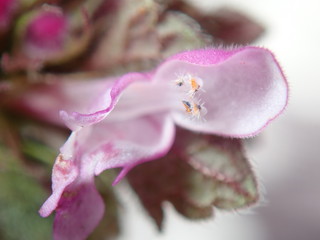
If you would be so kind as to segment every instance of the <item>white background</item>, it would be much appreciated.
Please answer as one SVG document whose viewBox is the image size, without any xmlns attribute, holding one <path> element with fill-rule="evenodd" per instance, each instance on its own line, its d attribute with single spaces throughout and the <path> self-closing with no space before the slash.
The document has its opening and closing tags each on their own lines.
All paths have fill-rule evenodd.
<svg viewBox="0 0 320 240">
<path fill-rule="evenodd" d="M 267 30 L 263 37 L 254 44 L 272 49 L 283 68 L 290 84 L 290 102 L 285 114 L 272 123 L 257 139 L 255 144 L 247 146 L 247 152 L 258 175 L 263 192 L 264 198 L 258 207 L 252 210 L 232 213 L 217 211 L 214 219 L 208 221 L 190 222 L 174 212 L 171 206 L 167 205 L 164 233 L 159 235 L 156 228 L 128 190 L 124 191 L 124 206 L 122 212 L 124 236 L 120 240 L 173 240 L 177 239 L 190 240 L 296 240 L 320 240 L 320 88 L 320 0 L 268 0 L 264 1 L 250 0 L 208 0 L 196 2 L 201 7 L 216 9 L 222 6 L 229 6 L 242 11 L 265 26 Z"/>
</svg>

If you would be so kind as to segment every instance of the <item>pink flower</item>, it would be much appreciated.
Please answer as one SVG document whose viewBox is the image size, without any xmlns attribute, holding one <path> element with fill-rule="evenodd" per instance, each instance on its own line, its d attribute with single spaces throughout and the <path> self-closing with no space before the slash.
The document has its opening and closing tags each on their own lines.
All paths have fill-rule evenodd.
<svg viewBox="0 0 320 240">
<path fill-rule="evenodd" d="M 165 155 L 172 145 L 175 134 L 175 124 L 192 131 L 221 135 L 226 137 L 243 138 L 256 135 L 272 120 L 282 112 L 287 104 L 288 90 L 286 79 L 272 53 L 265 49 L 254 47 L 245 47 L 231 50 L 211 49 L 195 50 L 180 53 L 166 60 L 154 71 L 146 73 L 129 73 L 118 78 L 69 83 L 62 80 L 53 87 L 53 92 L 48 91 L 30 95 L 27 104 L 38 113 L 54 122 L 60 123 L 53 113 L 63 105 L 68 111 L 61 111 L 60 116 L 73 132 L 62 148 L 53 168 L 52 183 L 52 194 L 39 211 L 44 218 L 56 210 L 54 228 L 54 239 L 85 239 L 99 223 L 104 211 L 104 204 L 94 185 L 94 177 L 107 169 L 123 168 L 113 184 L 117 184 L 136 164 L 157 159 Z M 79 112 L 70 112 L 73 108 Z"/>
</svg>

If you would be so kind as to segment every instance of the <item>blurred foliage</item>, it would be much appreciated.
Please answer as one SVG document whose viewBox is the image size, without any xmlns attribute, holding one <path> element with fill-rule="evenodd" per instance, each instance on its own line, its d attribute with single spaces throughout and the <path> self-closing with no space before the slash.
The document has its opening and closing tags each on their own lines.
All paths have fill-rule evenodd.
<svg viewBox="0 0 320 240">
<path fill-rule="evenodd" d="M 38 211 L 39 207 L 45 199 L 48 193 L 41 188 L 36 180 L 29 176 L 26 176 L 23 172 L 13 171 L 0 172 L 0 239 L 21 240 L 28 240 L 32 239 L 36 240 L 51 239 L 51 230 L 53 217 L 43 219 L 39 216 Z"/>
<path fill-rule="evenodd" d="M 57 152 L 55 151 L 51 148 L 46 145 L 45 145 L 34 140 L 27 140 L 22 143 L 22 152 L 28 157 L 43 163 L 49 166 L 51 166 L 53 163 L 53 159 L 55 159 Z"/>
<path fill-rule="evenodd" d="M 54 157 L 56 154 L 49 146 L 39 143 L 27 139 L 27 135 L 22 136 L 16 128 L 15 121 L 8 123 L 8 120 L 2 115 L 0 118 L 1 133 L 0 138 L 0 227 L 0 239 L 7 240 L 22 240 L 37 239 L 42 240 L 51 238 L 53 217 L 45 219 L 41 218 L 38 213 L 39 208 L 48 195 L 48 190 L 50 179 L 50 172 Z M 20 125 L 20 130 L 26 129 Z"/>
<path fill-rule="evenodd" d="M 22 161 L 19 159 L 5 146 L 1 142 L 0 147 L 0 163 L 1 165 L 0 174 L 0 238 L 3 239 L 18 240 L 41 239 L 50 239 L 53 217 L 43 220 L 38 214 L 39 207 L 45 199 L 47 195 L 47 193 L 39 183 L 36 178 L 31 175 L 30 171 L 26 171 Z"/>
</svg>

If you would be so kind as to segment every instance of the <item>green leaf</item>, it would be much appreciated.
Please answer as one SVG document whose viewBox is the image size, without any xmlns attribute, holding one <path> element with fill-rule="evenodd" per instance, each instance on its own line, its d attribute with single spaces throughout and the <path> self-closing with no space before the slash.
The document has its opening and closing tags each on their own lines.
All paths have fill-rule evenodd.
<svg viewBox="0 0 320 240">
<path fill-rule="evenodd" d="M 1 171 L 0 176 L 0 238 L 4 240 L 36 240 L 51 239 L 52 217 L 45 219 L 41 218 L 38 213 L 38 210 L 45 199 L 46 195 L 45 191 L 32 178 L 27 176 L 20 172 L 11 171 L 5 172 Z"/>
</svg>

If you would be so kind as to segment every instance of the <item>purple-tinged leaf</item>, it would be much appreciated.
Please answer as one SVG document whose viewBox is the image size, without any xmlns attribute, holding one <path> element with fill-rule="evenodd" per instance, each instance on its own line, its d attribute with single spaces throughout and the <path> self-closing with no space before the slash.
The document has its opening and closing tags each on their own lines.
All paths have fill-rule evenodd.
<svg viewBox="0 0 320 240">
<path fill-rule="evenodd" d="M 163 202 L 168 201 L 172 203 L 178 212 L 190 219 L 203 219 L 211 216 L 213 212 L 212 206 L 222 209 L 232 210 L 246 207 L 255 203 L 258 199 L 258 192 L 255 178 L 248 162 L 244 155 L 240 140 L 236 140 L 192 133 L 179 129 L 174 146 L 167 156 L 159 160 L 141 165 L 132 170 L 128 175 L 129 182 L 138 195 L 142 203 L 150 215 L 161 230 L 163 218 L 163 211 L 162 206 Z"/>
<path fill-rule="evenodd" d="M 199 23 L 203 30 L 209 34 L 214 38 L 216 43 L 222 40 L 222 43 L 235 44 L 247 44 L 252 42 L 262 35 L 264 31 L 264 27 L 258 23 L 253 20 L 249 17 L 242 13 L 228 8 L 223 8 L 209 12 L 205 12 L 190 4 L 183 0 L 173 0 L 171 1 L 165 1 L 168 9 L 182 12 L 188 15 L 194 19 Z"/>
<path fill-rule="evenodd" d="M 172 150 L 171 152 L 161 159 L 140 165 L 129 172 L 127 176 L 131 186 L 138 195 L 143 205 L 151 216 L 155 221 L 160 231 L 161 230 L 164 216 L 163 207 L 162 209 L 163 202 L 168 201 L 172 203 L 179 213 L 191 219 L 203 219 L 211 216 L 213 212 L 211 207 L 201 207 L 196 205 L 187 199 L 187 195 L 189 186 L 188 180 L 190 172 L 195 171 L 186 162 L 181 160 Z"/>
<path fill-rule="evenodd" d="M 236 209 L 248 206 L 256 202 L 259 197 L 256 180 L 249 163 L 245 156 L 242 144 L 240 139 L 235 139 L 225 138 L 209 135 L 198 135 L 187 132 L 180 133 L 176 139 L 177 147 L 181 153 L 181 157 L 191 166 L 196 170 L 190 177 L 190 188 L 188 194 L 190 200 L 199 206 L 207 206 L 211 204 L 218 208 L 227 209 Z"/>
<path fill-rule="evenodd" d="M 254 42 L 257 39 L 263 34 L 265 30 L 263 26 L 249 17 L 242 13 L 235 10 L 230 9 L 226 8 L 222 8 L 213 12 L 212 14 L 203 17 L 203 19 L 199 19 L 201 25 L 204 29 L 215 37 L 221 40 L 225 43 L 232 44 L 246 44 Z M 214 24 L 211 23 L 214 22 Z"/>
</svg>

